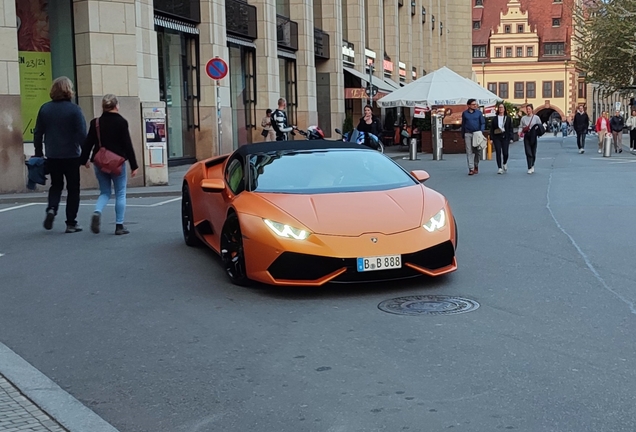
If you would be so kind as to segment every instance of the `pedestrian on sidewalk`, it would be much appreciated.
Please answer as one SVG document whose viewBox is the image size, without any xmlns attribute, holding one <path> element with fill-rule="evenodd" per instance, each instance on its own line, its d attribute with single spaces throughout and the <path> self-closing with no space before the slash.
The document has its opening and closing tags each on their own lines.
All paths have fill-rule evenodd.
<svg viewBox="0 0 636 432">
<path fill-rule="evenodd" d="M 564 138 L 568 136 L 568 131 L 569 125 L 567 119 L 565 119 L 561 124 L 562 137 L 564 137 Z"/>
<path fill-rule="evenodd" d="M 276 136 L 276 141 L 288 141 L 288 133 L 294 134 L 294 130 L 297 130 L 296 126 L 288 126 L 288 118 L 285 110 L 287 106 L 286 98 L 280 98 L 278 101 L 278 108 L 272 113 L 271 120 L 271 124 L 275 132 Z"/>
<path fill-rule="evenodd" d="M 103 112 L 101 116 L 91 121 L 88 135 L 83 146 L 80 163 L 90 169 L 89 154 L 91 163 L 97 151 L 102 147 L 122 157 L 129 162 L 132 177 L 136 176 L 138 167 L 130 135 L 128 123 L 119 113 L 119 105 L 117 97 L 112 94 L 106 94 L 102 100 L 102 106 Z M 110 199 L 112 190 L 111 182 L 115 190 L 116 235 L 124 235 L 130 232 L 123 226 L 126 206 L 126 194 L 127 174 L 124 160 L 120 175 L 115 175 L 104 172 L 94 165 L 94 171 L 99 184 L 100 192 L 91 221 L 91 231 L 96 234 L 100 232 L 101 213 Z"/>
<path fill-rule="evenodd" d="M 462 113 L 461 133 L 464 138 L 469 172 L 468 175 L 478 174 L 478 168 L 481 150 L 473 145 L 474 132 L 483 132 L 485 129 L 485 119 L 482 113 L 479 109 L 479 105 L 475 99 L 468 99 L 467 103 L 468 109 Z"/>
<path fill-rule="evenodd" d="M 80 162 L 81 146 L 86 137 L 86 124 L 81 109 L 72 100 L 74 95 L 73 84 L 69 78 L 63 76 L 54 80 L 50 92 L 51 101 L 42 105 L 38 113 L 34 133 L 35 157 L 43 157 L 46 153 L 46 168 L 49 172 L 51 179 L 51 185 L 48 192 L 48 204 L 46 210 L 46 215 L 43 225 L 46 230 L 51 230 L 58 210 L 65 179 L 67 192 L 66 207 L 66 233 L 73 233 L 82 231 L 76 220 L 80 202 Z"/>
<path fill-rule="evenodd" d="M 598 146 L 598 153 L 602 153 L 603 143 L 605 136 L 608 132 L 610 128 L 608 116 L 608 112 L 602 112 L 602 115 L 596 120 L 595 128 L 598 134 L 599 141 Z"/>
<path fill-rule="evenodd" d="M 610 128 L 612 133 L 615 152 L 622 153 L 622 138 L 624 126 L 625 126 L 623 117 L 621 115 L 619 110 L 616 110 L 614 116 L 610 120 Z"/>
<path fill-rule="evenodd" d="M 520 122 L 521 132 L 520 136 L 523 136 L 528 169 L 528 174 L 534 174 L 534 167 L 536 159 L 538 136 L 542 135 L 539 128 L 543 128 L 540 118 L 533 113 L 533 104 L 528 104 L 526 107 L 526 116 L 522 117 Z"/>
<path fill-rule="evenodd" d="M 577 112 L 574 117 L 573 123 L 573 127 L 576 133 L 577 137 L 577 146 L 581 155 L 585 152 L 585 141 L 590 122 L 589 116 L 587 114 L 583 105 L 582 104 L 578 106 Z"/>
<path fill-rule="evenodd" d="M 498 174 L 502 174 L 507 171 L 507 163 L 509 155 L 509 144 L 512 139 L 512 135 L 513 131 L 512 126 L 512 118 L 506 113 L 505 105 L 502 103 L 497 106 L 497 116 L 492 120 L 490 130 L 490 136 L 495 147 L 496 155 L 496 160 L 498 168 Z M 502 162 L 502 154 L 503 156 L 503 165 Z"/>
<path fill-rule="evenodd" d="M 629 130 L 630 142 L 630 151 L 632 151 L 636 150 L 636 109 L 633 109 L 630 116 L 627 121 L 626 124 Z"/>
<path fill-rule="evenodd" d="M 262 118 L 261 125 L 264 128 L 261 134 L 264 138 L 264 141 L 268 142 L 276 140 L 276 135 L 272 127 L 271 119 L 272 111 L 269 107 L 266 111 L 266 115 Z"/>
</svg>

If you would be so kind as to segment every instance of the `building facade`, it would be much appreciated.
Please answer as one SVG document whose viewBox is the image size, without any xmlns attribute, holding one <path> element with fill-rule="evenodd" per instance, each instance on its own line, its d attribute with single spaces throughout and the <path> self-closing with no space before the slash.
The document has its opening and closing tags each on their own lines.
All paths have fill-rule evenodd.
<svg viewBox="0 0 636 432">
<path fill-rule="evenodd" d="M 240 145 L 262 140 L 260 124 L 267 108 L 275 108 L 279 97 L 286 97 L 290 122 L 302 128 L 318 124 L 330 138 L 335 128 L 341 128 L 347 115 L 355 119 L 367 102 L 366 87 L 371 72 L 375 99 L 444 65 L 465 76 L 471 77 L 470 37 L 471 6 L 461 0 L 265 0 L 6 0 L 0 14 L 0 102 L 4 109 L 0 121 L 0 192 L 25 190 L 24 158 L 32 153 L 33 128 L 39 106 L 48 100 L 49 85 L 56 76 L 69 76 L 76 84 L 76 100 L 89 120 L 101 113 L 101 97 L 107 92 L 119 96 L 122 115 L 128 119 L 138 159 L 151 157 L 145 146 L 141 105 L 147 103 L 164 102 L 166 114 L 167 163 L 172 165 L 190 162 L 233 150 Z M 217 82 L 206 75 L 206 63 L 217 56 L 228 64 L 228 75 Z M 83 188 L 96 185 L 89 173 L 83 173 Z M 130 180 L 132 185 L 143 185 L 144 175 Z"/>
<path fill-rule="evenodd" d="M 477 81 L 504 100 L 520 105 L 531 103 L 542 120 L 547 123 L 551 118 L 563 119 L 570 118 L 575 111 L 578 104 L 588 105 L 588 89 L 584 75 L 577 69 L 573 37 L 572 0 L 471 0 L 473 9 L 472 19 L 473 37 L 473 71 Z"/>
</svg>

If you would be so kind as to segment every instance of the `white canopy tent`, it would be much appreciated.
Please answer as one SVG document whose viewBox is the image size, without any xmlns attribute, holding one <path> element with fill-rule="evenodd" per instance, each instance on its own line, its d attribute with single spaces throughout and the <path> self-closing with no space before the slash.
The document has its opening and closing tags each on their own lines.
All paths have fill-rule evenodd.
<svg viewBox="0 0 636 432">
<path fill-rule="evenodd" d="M 447 67 L 443 67 L 420 78 L 376 101 L 377 105 L 382 108 L 401 107 L 411 107 L 420 106 L 425 107 L 466 104 L 468 99 L 475 98 L 481 106 L 493 105 L 500 99 L 497 95 L 489 91 L 473 81 L 463 77 Z"/>
</svg>

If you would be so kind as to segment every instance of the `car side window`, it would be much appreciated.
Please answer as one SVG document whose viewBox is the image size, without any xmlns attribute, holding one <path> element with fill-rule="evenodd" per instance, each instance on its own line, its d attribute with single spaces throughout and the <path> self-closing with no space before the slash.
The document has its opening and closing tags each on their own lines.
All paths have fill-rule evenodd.
<svg viewBox="0 0 636 432">
<path fill-rule="evenodd" d="M 225 179 L 230 188 L 234 194 L 238 194 L 242 192 L 245 188 L 244 173 L 243 164 L 240 158 L 235 158 L 229 162 L 225 175 Z"/>
</svg>

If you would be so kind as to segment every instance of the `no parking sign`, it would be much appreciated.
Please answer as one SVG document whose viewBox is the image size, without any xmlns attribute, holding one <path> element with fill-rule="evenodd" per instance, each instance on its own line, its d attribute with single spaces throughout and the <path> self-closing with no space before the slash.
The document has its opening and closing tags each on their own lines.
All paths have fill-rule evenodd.
<svg viewBox="0 0 636 432">
<path fill-rule="evenodd" d="M 226 76 L 228 72 L 228 68 L 227 64 L 221 57 L 216 57 L 209 60 L 206 64 L 205 70 L 207 75 L 212 79 L 217 81 L 222 79 Z"/>
</svg>

